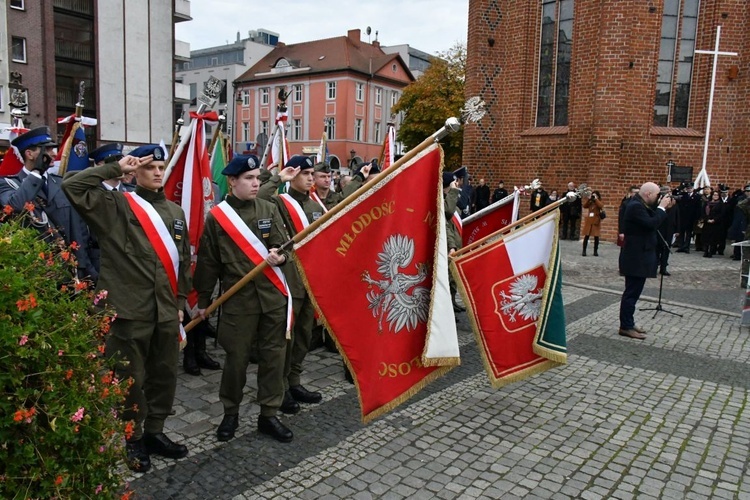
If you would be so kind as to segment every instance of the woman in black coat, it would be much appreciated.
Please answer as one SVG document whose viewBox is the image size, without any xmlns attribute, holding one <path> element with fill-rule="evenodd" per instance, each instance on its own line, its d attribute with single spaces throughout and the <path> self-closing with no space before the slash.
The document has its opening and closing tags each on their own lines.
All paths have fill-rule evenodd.
<svg viewBox="0 0 750 500">
<path fill-rule="evenodd" d="M 703 232 L 702 240 L 705 251 L 703 256 L 709 258 L 716 254 L 721 240 L 724 236 L 722 224 L 725 206 L 721 201 L 719 191 L 713 191 L 709 200 L 705 205 L 702 215 L 703 225 Z"/>
</svg>

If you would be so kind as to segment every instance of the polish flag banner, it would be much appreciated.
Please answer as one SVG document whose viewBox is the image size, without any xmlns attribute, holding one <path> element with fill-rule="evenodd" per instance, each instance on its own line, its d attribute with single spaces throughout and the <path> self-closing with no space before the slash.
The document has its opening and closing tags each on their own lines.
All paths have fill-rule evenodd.
<svg viewBox="0 0 750 500">
<path fill-rule="evenodd" d="M 0 176 L 13 176 L 19 173 L 24 166 L 24 162 L 19 151 L 15 146 L 11 145 L 8 149 L 0 162 Z M 22 120 L 18 120 L 18 123 L 14 126 L 6 130 L 9 134 L 8 142 L 11 142 L 20 135 L 29 131 L 31 129 L 25 128 Z"/>
<path fill-rule="evenodd" d="M 383 163 L 381 168 L 384 170 L 394 163 L 395 149 L 396 136 L 395 127 L 392 125 L 388 125 L 385 138 L 384 146 L 384 150 Z"/>
<path fill-rule="evenodd" d="M 565 320 L 561 288 L 560 260 L 557 235 L 559 210 L 550 213 L 524 225 L 508 234 L 501 234 L 489 243 L 459 254 L 453 260 L 453 271 L 478 343 L 489 379 L 493 387 L 500 387 L 565 363 L 567 359 Z"/>
<path fill-rule="evenodd" d="M 284 167 L 284 165 L 291 157 L 289 149 L 289 145 L 285 135 L 285 129 L 288 118 L 288 114 L 286 110 L 281 110 L 277 112 L 275 130 L 272 138 L 270 155 L 269 160 L 269 165 L 278 165 L 280 169 Z"/>
<path fill-rule="evenodd" d="M 330 332 L 354 378 L 365 423 L 389 411 L 410 398 L 428 384 L 460 363 L 457 334 L 449 287 L 447 247 L 443 206 L 441 169 L 443 156 L 439 145 L 434 144 L 377 181 L 365 192 L 335 211 L 295 247 L 295 259 L 323 323 Z M 346 297 L 346 304 L 342 305 L 341 297 Z"/>
<path fill-rule="evenodd" d="M 461 232 L 464 247 L 487 236 L 505 227 L 518 219 L 520 205 L 519 200 L 519 191 L 515 191 L 514 193 L 498 201 L 462 220 L 462 230 Z"/>
<path fill-rule="evenodd" d="M 183 137 L 175 151 L 174 156 L 170 158 L 164 182 L 164 190 L 166 198 L 181 206 L 185 214 L 191 249 L 191 265 L 194 269 L 198 246 L 204 227 L 205 217 L 214 205 L 214 197 L 211 168 L 205 138 L 205 123 L 214 124 L 218 123 L 218 117 L 215 111 L 200 115 L 191 111 L 191 120 L 188 133 Z M 197 294 L 193 289 L 188 296 L 188 303 L 191 309 L 197 305 Z"/>
</svg>

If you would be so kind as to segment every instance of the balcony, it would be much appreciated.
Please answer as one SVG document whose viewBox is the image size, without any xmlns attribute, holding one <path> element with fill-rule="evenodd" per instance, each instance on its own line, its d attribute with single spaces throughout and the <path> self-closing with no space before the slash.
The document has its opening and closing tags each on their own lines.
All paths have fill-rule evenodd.
<svg viewBox="0 0 750 500">
<path fill-rule="evenodd" d="M 190 0 L 175 0 L 174 4 L 175 6 L 173 20 L 175 23 L 187 21 L 191 21 L 192 19 L 191 15 Z"/>
<path fill-rule="evenodd" d="M 93 16 L 94 13 L 93 8 L 93 2 L 89 0 L 53 0 L 53 7 L 55 8 L 86 15 Z"/>
<path fill-rule="evenodd" d="M 174 61 L 182 62 L 186 62 L 190 60 L 190 43 L 179 40 L 175 40 L 175 46 Z"/>
<path fill-rule="evenodd" d="M 174 87 L 174 103 L 185 104 L 190 103 L 190 86 L 188 85 L 177 82 L 175 82 Z"/>
<path fill-rule="evenodd" d="M 93 62 L 92 55 L 92 48 L 91 43 L 87 42 L 82 43 L 80 42 L 61 40 L 55 40 L 55 57 L 88 62 Z"/>
</svg>

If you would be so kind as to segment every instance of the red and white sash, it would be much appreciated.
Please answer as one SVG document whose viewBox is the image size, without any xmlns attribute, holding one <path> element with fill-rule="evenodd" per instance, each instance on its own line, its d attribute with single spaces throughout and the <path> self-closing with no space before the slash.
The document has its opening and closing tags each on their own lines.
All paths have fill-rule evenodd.
<svg viewBox="0 0 750 500">
<path fill-rule="evenodd" d="M 151 204 L 134 192 L 125 192 L 124 196 L 156 253 L 165 270 L 175 296 L 178 294 L 179 252 L 170 232 L 159 214 Z"/>
<path fill-rule="evenodd" d="M 455 211 L 451 219 L 453 223 L 458 230 L 459 234 L 462 235 L 463 228 L 462 224 L 462 220 L 458 211 Z"/>
<path fill-rule="evenodd" d="M 300 232 L 309 225 L 309 221 L 300 203 L 287 193 L 279 194 L 280 198 L 286 207 L 295 230 L 295 234 Z"/>
<path fill-rule="evenodd" d="M 221 227 L 225 230 L 232 240 L 248 258 L 253 263 L 258 267 L 265 260 L 269 253 L 263 243 L 250 229 L 228 202 L 224 201 L 213 207 L 210 212 Z M 263 270 L 264 274 L 287 299 L 287 338 L 290 338 L 292 323 L 292 297 L 285 276 L 278 267 L 268 265 Z"/>
<path fill-rule="evenodd" d="M 310 193 L 310 197 L 322 207 L 324 213 L 328 211 L 325 205 L 325 204 L 317 194 L 316 192 L 312 191 Z"/>
</svg>

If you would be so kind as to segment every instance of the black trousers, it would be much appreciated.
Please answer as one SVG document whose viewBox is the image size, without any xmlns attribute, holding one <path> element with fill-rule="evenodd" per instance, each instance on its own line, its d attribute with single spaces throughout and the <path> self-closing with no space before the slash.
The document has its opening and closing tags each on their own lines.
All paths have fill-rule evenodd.
<svg viewBox="0 0 750 500">
<path fill-rule="evenodd" d="M 579 225 L 580 216 L 572 216 L 566 213 L 562 213 L 562 239 L 577 239 L 577 236 L 576 236 Z"/>
<path fill-rule="evenodd" d="M 621 297 L 620 314 L 620 329 L 633 329 L 635 326 L 634 315 L 636 304 L 645 286 L 646 278 L 629 276 L 625 276 L 625 289 Z"/>
</svg>

